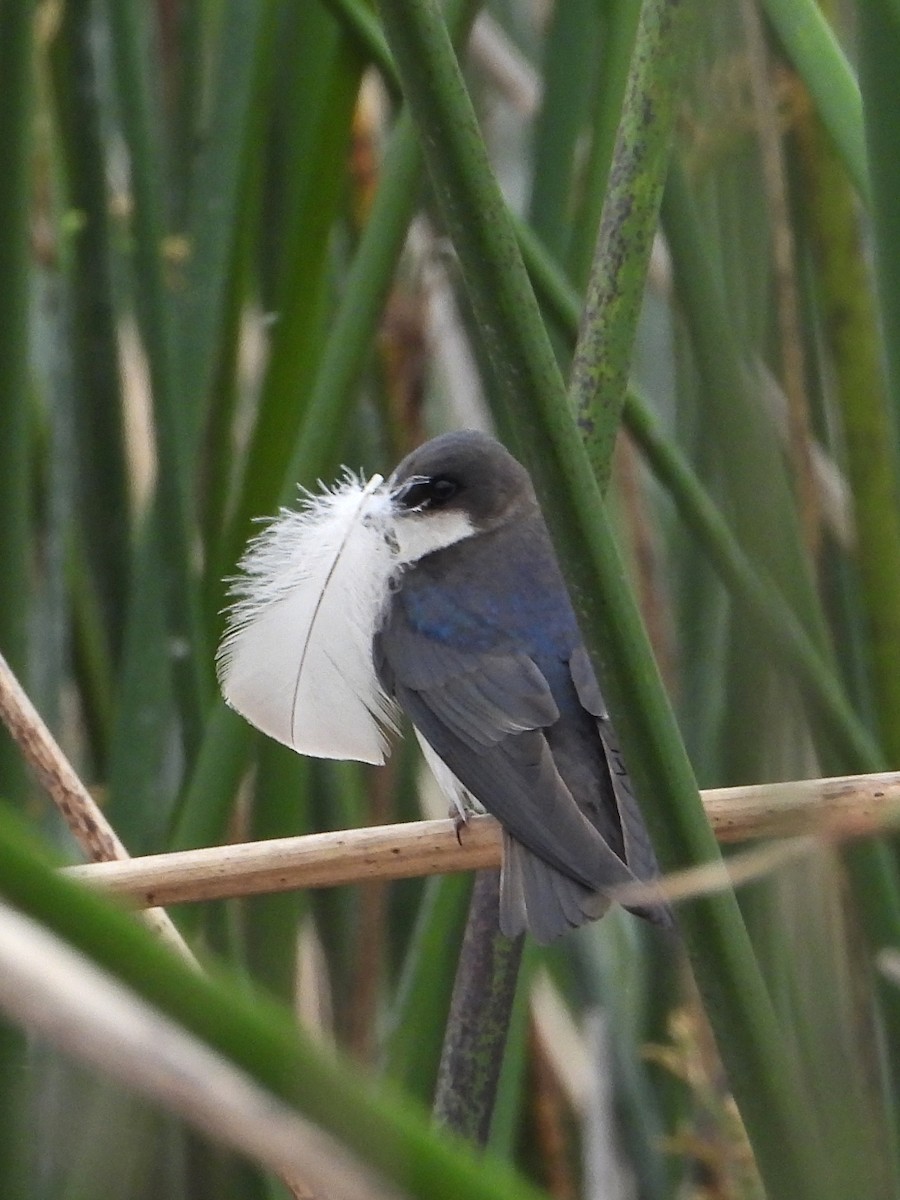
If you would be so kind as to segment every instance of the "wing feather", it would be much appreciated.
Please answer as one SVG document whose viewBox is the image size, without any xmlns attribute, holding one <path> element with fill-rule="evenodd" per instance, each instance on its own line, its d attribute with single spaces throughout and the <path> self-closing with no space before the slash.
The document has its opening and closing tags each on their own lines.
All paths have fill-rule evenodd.
<svg viewBox="0 0 900 1200">
<path fill-rule="evenodd" d="M 396 698 L 423 736 L 465 788 L 493 814 L 515 839 L 564 874 L 574 877 L 587 888 L 634 883 L 634 876 L 585 816 L 560 777 L 541 728 L 497 736 L 491 745 L 476 745 L 462 737 L 453 707 L 447 705 L 445 689 L 414 691 L 397 682 Z"/>
<path fill-rule="evenodd" d="M 505 832 L 501 892 L 501 928 L 511 937 L 527 927 L 539 941 L 549 941 L 566 930 L 603 914 L 616 888 L 655 878 L 658 872 L 597 682 L 570 609 L 543 536 L 528 534 L 529 578 L 520 580 L 514 569 L 485 590 L 481 581 L 491 579 L 493 546 L 474 538 L 467 557 L 450 550 L 426 560 L 401 581 L 374 642 L 376 670 L 382 685 L 408 714 L 418 735 L 442 764 L 439 776 L 455 780 L 449 793 L 457 804 L 466 791 L 498 819 Z M 664 903 L 635 910 L 664 925 L 668 920 Z M 510 623 L 497 618 L 508 605 Z"/>
<path fill-rule="evenodd" d="M 570 669 L 575 687 L 582 705 L 597 718 L 597 724 L 618 811 L 624 842 L 626 859 L 639 879 L 653 879 L 658 873 L 656 859 L 621 753 L 620 748 L 585 647 L 581 644 L 570 658 Z"/>
</svg>

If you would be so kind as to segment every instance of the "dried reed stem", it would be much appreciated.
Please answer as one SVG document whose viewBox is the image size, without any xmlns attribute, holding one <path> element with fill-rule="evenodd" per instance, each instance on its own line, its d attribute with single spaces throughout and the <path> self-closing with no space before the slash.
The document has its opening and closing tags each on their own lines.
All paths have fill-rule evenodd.
<svg viewBox="0 0 900 1200">
<path fill-rule="evenodd" d="M 95 862 L 128 862 L 128 852 L 79 777 L 19 683 L 4 657 L 0 654 L 0 717 L 40 782 L 55 802 L 73 835 L 88 857 Z M 196 965 L 194 956 L 167 914 L 151 907 L 144 915 L 145 922 L 171 947 L 187 960 Z"/>
<path fill-rule="evenodd" d="M 499 866 L 501 849 L 500 829 L 492 817 L 472 817 L 457 840 L 453 821 L 443 820 L 406 823 L 178 852 L 132 860 L 66 868 L 68 874 L 139 905 L 168 904 L 360 882 L 375 879 L 393 879 Z M 823 779 L 706 791 L 701 798 L 719 841 L 733 842 L 762 837 L 789 837 L 814 833 L 829 841 L 876 833 L 895 818 L 900 807 L 900 773 Z"/>
</svg>

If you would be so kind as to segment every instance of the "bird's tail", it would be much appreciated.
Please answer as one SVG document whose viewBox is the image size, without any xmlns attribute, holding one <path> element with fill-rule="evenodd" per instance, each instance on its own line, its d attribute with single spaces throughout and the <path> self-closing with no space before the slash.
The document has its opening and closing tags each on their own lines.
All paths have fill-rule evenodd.
<svg viewBox="0 0 900 1200">
<path fill-rule="evenodd" d="M 504 831 L 500 895 L 500 927 L 505 936 L 514 937 L 528 930 L 539 944 L 548 944 L 570 930 L 603 916 L 613 902 L 612 897 L 602 891 L 592 890 L 547 864 Z M 668 905 L 660 897 L 660 901 L 626 906 L 629 911 L 665 928 L 672 927 L 673 919 Z"/>
</svg>

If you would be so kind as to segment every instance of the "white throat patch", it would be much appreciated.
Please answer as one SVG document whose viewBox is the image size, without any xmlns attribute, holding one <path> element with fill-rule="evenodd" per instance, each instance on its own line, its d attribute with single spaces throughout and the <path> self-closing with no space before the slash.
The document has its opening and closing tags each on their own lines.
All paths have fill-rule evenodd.
<svg viewBox="0 0 900 1200">
<path fill-rule="evenodd" d="M 405 514 L 393 517 L 392 530 L 396 543 L 396 561 L 398 565 L 410 564 L 435 551 L 448 547 L 473 535 L 477 531 L 468 516 L 459 511 L 433 512 Z"/>
</svg>

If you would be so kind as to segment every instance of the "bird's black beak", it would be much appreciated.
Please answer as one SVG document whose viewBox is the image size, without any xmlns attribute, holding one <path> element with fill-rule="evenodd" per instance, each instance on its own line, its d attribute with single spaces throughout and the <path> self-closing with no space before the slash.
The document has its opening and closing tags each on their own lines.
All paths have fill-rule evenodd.
<svg viewBox="0 0 900 1200">
<path fill-rule="evenodd" d="M 395 510 L 402 510 L 408 507 L 406 502 L 410 494 L 414 480 L 408 480 L 398 486 L 392 480 L 388 480 L 388 485 L 389 495 L 392 506 Z"/>
<path fill-rule="evenodd" d="M 387 487 L 392 508 L 398 516 L 420 511 L 423 497 L 415 498 L 416 491 L 420 489 L 422 484 L 427 482 L 427 478 L 419 475 L 413 475 L 408 478 L 398 485 L 392 476 L 388 481 Z"/>
</svg>

